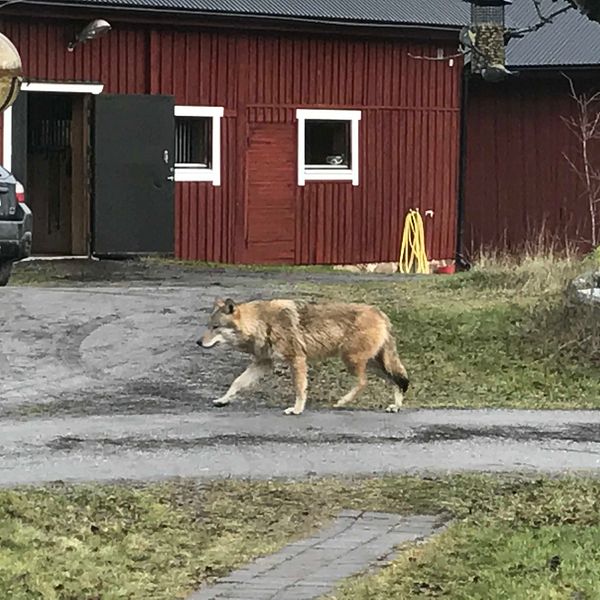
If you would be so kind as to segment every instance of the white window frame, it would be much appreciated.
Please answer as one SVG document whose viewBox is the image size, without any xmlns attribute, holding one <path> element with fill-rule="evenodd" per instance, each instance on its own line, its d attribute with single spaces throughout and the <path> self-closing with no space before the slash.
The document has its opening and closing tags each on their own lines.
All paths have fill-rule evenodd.
<svg viewBox="0 0 600 600">
<path fill-rule="evenodd" d="M 175 164 L 174 177 L 176 182 L 210 182 L 215 186 L 221 186 L 221 119 L 224 114 L 224 107 L 192 106 L 176 105 L 173 116 L 178 117 L 212 118 L 212 130 L 211 134 L 212 144 L 212 163 L 210 168 L 198 167 L 186 167 L 180 164 Z"/>
<path fill-rule="evenodd" d="M 298 163 L 298 186 L 304 186 L 307 181 L 351 181 L 354 186 L 359 186 L 359 123 L 361 119 L 361 110 L 302 109 L 296 109 L 296 116 L 298 123 L 298 145 L 297 149 Z M 305 126 L 307 120 L 337 120 L 350 122 L 351 168 L 315 168 L 305 165 Z"/>
</svg>

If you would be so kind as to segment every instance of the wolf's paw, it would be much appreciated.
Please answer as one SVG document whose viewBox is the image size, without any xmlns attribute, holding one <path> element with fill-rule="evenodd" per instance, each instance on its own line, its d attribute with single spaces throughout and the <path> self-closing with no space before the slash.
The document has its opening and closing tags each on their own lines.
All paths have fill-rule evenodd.
<svg viewBox="0 0 600 600">
<path fill-rule="evenodd" d="M 395 404 L 391 404 L 386 408 L 386 412 L 391 413 L 396 413 L 400 412 L 401 408 L 402 407 Z"/>
<path fill-rule="evenodd" d="M 335 408 L 342 408 L 346 407 L 347 402 L 343 399 L 338 400 L 333 406 Z"/>
<path fill-rule="evenodd" d="M 295 406 L 294 408 L 293 406 L 286 409 L 285 408 L 284 414 L 287 415 L 300 415 L 302 411 L 296 411 Z"/>
<path fill-rule="evenodd" d="M 220 398 L 213 401 L 213 406 L 220 407 L 228 405 L 230 403 L 230 399 Z"/>
</svg>

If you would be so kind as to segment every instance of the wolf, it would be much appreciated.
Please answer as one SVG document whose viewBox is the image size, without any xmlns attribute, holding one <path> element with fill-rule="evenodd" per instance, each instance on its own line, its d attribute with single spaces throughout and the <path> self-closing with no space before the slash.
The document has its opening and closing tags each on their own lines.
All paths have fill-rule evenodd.
<svg viewBox="0 0 600 600">
<path fill-rule="evenodd" d="M 213 401 L 214 406 L 225 406 L 241 391 L 256 383 L 273 368 L 274 361 L 281 360 L 288 364 L 292 373 L 295 391 L 295 404 L 284 411 L 288 415 L 299 415 L 304 411 L 307 397 L 307 370 L 309 362 L 335 356 L 340 356 L 349 371 L 357 377 L 357 384 L 337 402 L 336 407 L 342 407 L 354 401 L 367 385 L 367 367 L 394 386 L 394 402 L 387 407 L 387 412 L 399 412 L 403 402 L 403 395 L 410 385 L 407 372 L 398 355 L 389 317 L 372 305 L 334 302 L 328 303 L 308 303 L 282 299 L 251 301 L 237 304 L 234 300 L 218 298 L 214 302 L 206 330 L 196 344 L 204 348 L 211 348 L 220 343 L 225 343 L 253 356 L 253 360 L 246 370 L 236 379 L 222 397 Z"/>
</svg>

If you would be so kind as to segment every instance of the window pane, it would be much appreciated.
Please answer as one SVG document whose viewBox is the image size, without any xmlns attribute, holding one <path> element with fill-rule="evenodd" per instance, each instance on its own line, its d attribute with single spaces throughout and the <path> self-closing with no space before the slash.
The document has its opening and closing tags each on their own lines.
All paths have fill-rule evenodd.
<svg viewBox="0 0 600 600">
<path fill-rule="evenodd" d="M 211 126 L 212 122 L 211 118 L 177 117 L 176 122 L 175 151 L 175 163 L 179 165 L 183 164 L 191 166 L 211 168 L 212 164 Z"/>
<path fill-rule="evenodd" d="M 307 166 L 318 166 L 322 168 L 351 168 L 350 121 L 333 121 L 307 120 L 305 126 L 305 158 Z"/>
</svg>

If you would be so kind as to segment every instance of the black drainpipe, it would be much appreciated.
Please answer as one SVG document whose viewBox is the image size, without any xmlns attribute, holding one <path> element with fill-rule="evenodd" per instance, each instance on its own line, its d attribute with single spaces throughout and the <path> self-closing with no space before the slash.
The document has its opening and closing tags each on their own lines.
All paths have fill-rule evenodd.
<svg viewBox="0 0 600 600">
<path fill-rule="evenodd" d="M 460 114 L 461 123 L 460 127 L 459 166 L 458 198 L 457 217 L 456 261 L 456 266 L 457 270 L 469 270 L 470 264 L 463 254 L 464 234 L 464 224 L 465 186 L 467 163 L 467 121 L 468 99 L 470 73 L 468 65 L 463 66 Z"/>
</svg>

